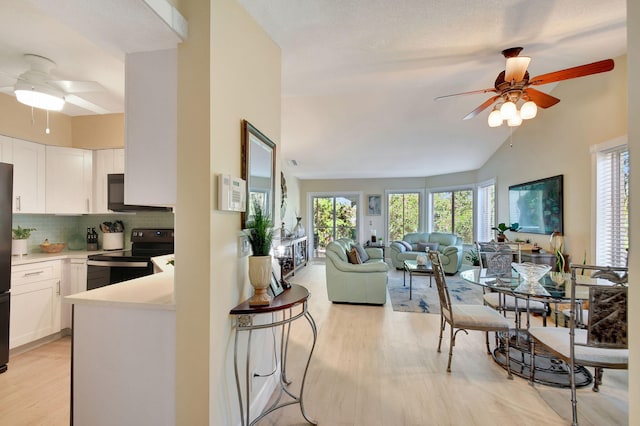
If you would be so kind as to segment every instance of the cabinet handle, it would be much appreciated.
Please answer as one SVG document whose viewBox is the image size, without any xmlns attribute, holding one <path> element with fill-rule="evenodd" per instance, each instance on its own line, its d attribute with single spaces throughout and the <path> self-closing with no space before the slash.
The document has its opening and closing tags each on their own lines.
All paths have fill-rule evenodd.
<svg viewBox="0 0 640 426">
<path fill-rule="evenodd" d="M 90 212 L 90 200 L 88 197 L 86 200 L 86 209 L 87 213 Z"/>
<path fill-rule="evenodd" d="M 39 271 L 26 273 L 25 272 L 24 277 L 28 277 L 40 275 L 44 273 L 44 271 L 42 270 Z"/>
<path fill-rule="evenodd" d="M 17 196 L 16 199 L 16 211 L 21 211 L 21 196 Z"/>
<path fill-rule="evenodd" d="M 61 292 L 61 284 L 59 280 L 57 282 L 57 295 L 60 296 Z"/>
</svg>

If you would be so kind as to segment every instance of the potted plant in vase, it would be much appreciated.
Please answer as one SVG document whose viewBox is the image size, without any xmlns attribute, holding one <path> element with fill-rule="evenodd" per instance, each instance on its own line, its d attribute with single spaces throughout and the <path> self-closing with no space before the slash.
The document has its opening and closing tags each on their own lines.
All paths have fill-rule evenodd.
<svg viewBox="0 0 640 426">
<path fill-rule="evenodd" d="M 34 228 L 23 228 L 20 226 L 12 229 L 12 255 L 20 255 L 27 254 L 27 241 L 30 236 L 31 232 L 37 230 Z"/>
<path fill-rule="evenodd" d="M 506 231 L 516 231 L 520 228 L 518 223 L 514 223 L 509 226 L 508 226 L 504 223 L 499 223 L 497 227 L 493 227 L 490 229 L 497 231 L 497 233 L 496 238 L 498 242 L 504 242 L 508 240 L 508 239 L 505 234 Z"/>
<path fill-rule="evenodd" d="M 249 279 L 251 284 L 254 288 L 254 294 L 249 301 L 250 306 L 269 306 L 271 298 L 267 292 L 271 280 L 272 272 L 272 259 L 270 253 L 274 231 L 273 225 L 268 213 L 264 212 L 261 206 L 256 202 L 253 207 L 253 215 L 247 223 L 245 233 L 248 239 L 252 249 L 252 254 L 249 258 Z"/>
</svg>

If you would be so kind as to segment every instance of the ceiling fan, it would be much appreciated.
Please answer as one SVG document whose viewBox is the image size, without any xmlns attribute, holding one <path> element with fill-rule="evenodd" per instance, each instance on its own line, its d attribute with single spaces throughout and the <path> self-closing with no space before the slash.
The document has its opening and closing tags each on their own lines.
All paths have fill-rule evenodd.
<svg viewBox="0 0 640 426">
<path fill-rule="evenodd" d="M 10 76 L 16 79 L 15 85 L 0 88 L 2 92 L 15 94 L 18 101 L 29 106 L 49 110 L 60 111 L 66 102 L 77 106 L 89 111 L 100 114 L 108 113 L 107 110 L 76 95 L 77 93 L 100 92 L 106 89 L 96 81 L 81 81 L 59 80 L 52 77 L 51 70 L 57 65 L 51 59 L 35 54 L 24 54 L 23 57 L 29 65 L 29 69 L 18 76 Z"/>
<path fill-rule="evenodd" d="M 530 78 L 527 68 L 532 58 L 519 55 L 523 48 L 518 46 L 501 51 L 506 60 L 505 70 L 499 73 L 492 88 L 446 95 L 435 98 L 436 101 L 455 96 L 495 92 L 496 95 L 488 99 L 464 117 L 465 120 L 472 118 L 495 103 L 496 105 L 489 116 L 488 122 L 490 127 L 499 127 L 505 119 L 510 127 L 520 125 L 523 119 L 535 118 L 538 107 L 548 108 L 558 103 L 560 99 L 530 87 L 611 71 L 614 67 L 613 59 L 608 59 L 553 72 Z M 517 111 L 517 104 L 519 100 L 523 102 L 521 109 Z"/>
</svg>

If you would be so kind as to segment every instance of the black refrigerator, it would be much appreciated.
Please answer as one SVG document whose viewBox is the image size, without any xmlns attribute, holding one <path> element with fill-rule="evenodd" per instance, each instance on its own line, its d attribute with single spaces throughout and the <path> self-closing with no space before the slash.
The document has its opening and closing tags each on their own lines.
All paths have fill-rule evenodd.
<svg viewBox="0 0 640 426">
<path fill-rule="evenodd" d="M 12 228 L 12 204 L 13 182 L 13 165 L 10 164 L 0 163 L 0 374 L 6 371 L 9 358 L 9 329 L 10 307 L 11 252 Z"/>
</svg>

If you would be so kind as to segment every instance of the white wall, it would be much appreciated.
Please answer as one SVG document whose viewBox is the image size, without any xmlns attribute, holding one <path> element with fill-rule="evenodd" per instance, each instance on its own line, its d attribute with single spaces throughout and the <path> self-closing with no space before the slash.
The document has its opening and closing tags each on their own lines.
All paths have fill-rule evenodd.
<svg viewBox="0 0 640 426">
<path fill-rule="evenodd" d="M 278 145 L 280 140 L 281 64 L 280 50 L 277 46 L 236 1 L 217 0 L 212 3 L 211 44 L 212 59 L 211 78 L 212 133 L 211 142 L 211 176 L 220 173 L 241 174 L 241 120 L 246 119 Z M 233 350 L 232 319 L 228 313 L 230 309 L 251 296 L 253 290 L 248 281 L 248 257 L 238 258 L 238 238 L 240 231 L 240 215 L 213 209 L 210 217 L 211 229 L 211 270 L 210 283 L 211 323 L 210 396 L 210 424 L 221 425 L 236 424 L 240 421 L 233 372 Z M 266 371 L 271 358 L 263 354 L 272 352 L 267 338 L 263 344 L 259 339 L 269 332 L 263 331 L 254 336 L 253 351 L 256 369 Z M 280 200 L 280 168 L 276 169 L 276 200 Z M 263 382 L 253 381 L 253 396 L 258 395 Z M 276 164 L 279 164 L 280 149 L 276 148 Z"/>
<path fill-rule="evenodd" d="M 216 175 L 222 173 L 241 176 L 241 121 L 245 118 L 278 145 L 280 138 L 280 50 L 237 2 L 230 0 L 215 0 L 211 2 L 186 0 L 181 2 L 181 12 L 189 22 L 189 39 L 179 47 L 179 132 L 178 155 L 178 204 L 176 208 L 176 269 L 177 341 L 177 424 L 218 425 L 239 424 L 239 414 L 233 374 L 233 354 L 232 321 L 228 311 L 252 294 L 247 274 L 247 257 L 239 257 L 240 213 L 216 210 Z M 259 342 L 253 347 L 256 354 L 267 352 Z M 278 168 L 276 199 L 280 197 Z"/>
</svg>

